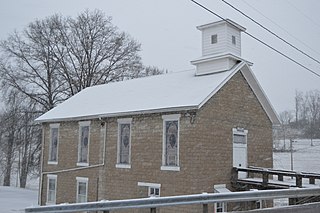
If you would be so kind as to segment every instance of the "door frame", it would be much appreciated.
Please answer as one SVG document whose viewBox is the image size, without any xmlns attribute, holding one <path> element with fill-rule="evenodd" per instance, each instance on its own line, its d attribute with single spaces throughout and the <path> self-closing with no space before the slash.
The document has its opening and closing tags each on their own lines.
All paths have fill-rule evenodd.
<svg viewBox="0 0 320 213">
<path fill-rule="evenodd" d="M 233 128 L 232 131 L 233 132 L 232 137 L 232 150 L 233 162 L 232 160 L 233 167 L 239 167 L 238 163 L 240 162 L 236 162 L 235 155 L 235 149 L 244 149 L 244 154 L 245 154 L 244 158 L 245 160 L 244 164 L 240 166 L 241 167 L 247 167 L 248 163 L 248 155 L 247 138 L 248 130 L 246 130 L 242 128 Z M 245 141 L 242 143 L 235 143 L 234 136 L 237 135 L 245 136 Z M 241 177 L 243 178 L 247 175 L 241 172 L 239 174 L 239 178 Z"/>
</svg>

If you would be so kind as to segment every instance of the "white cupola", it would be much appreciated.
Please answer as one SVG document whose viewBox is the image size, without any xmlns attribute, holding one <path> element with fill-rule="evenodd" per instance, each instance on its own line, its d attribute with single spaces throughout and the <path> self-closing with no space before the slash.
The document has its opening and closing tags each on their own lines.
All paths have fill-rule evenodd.
<svg viewBox="0 0 320 213">
<path fill-rule="evenodd" d="M 202 56 L 198 59 L 191 61 L 192 64 L 196 66 L 196 75 L 201 75 L 215 73 L 225 71 L 231 69 L 237 62 L 241 60 L 241 32 L 246 30 L 245 28 L 238 24 L 228 19 L 203 25 L 197 27 L 202 33 Z"/>
</svg>

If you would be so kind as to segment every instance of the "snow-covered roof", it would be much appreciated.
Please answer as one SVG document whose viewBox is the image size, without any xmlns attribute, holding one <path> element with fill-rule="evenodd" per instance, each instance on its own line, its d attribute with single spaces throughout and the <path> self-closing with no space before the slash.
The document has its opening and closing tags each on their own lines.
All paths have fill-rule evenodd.
<svg viewBox="0 0 320 213">
<path fill-rule="evenodd" d="M 256 81 L 250 69 L 248 65 L 244 62 L 240 62 L 228 71 L 207 75 L 199 76 L 195 76 L 195 71 L 186 71 L 141 78 L 91 87 L 85 89 L 36 119 L 37 122 L 52 122 L 68 120 L 76 120 L 97 118 L 119 116 L 123 116 L 146 113 L 162 112 L 166 112 L 182 110 L 198 109 L 204 104 L 238 71 L 242 69 L 249 74 L 251 80 Z M 272 122 L 278 123 L 277 116 L 262 91 L 257 82 L 254 85 L 260 96 L 260 102 L 269 106 L 264 107 Z M 264 101 L 261 102 L 261 96 Z"/>
</svg>

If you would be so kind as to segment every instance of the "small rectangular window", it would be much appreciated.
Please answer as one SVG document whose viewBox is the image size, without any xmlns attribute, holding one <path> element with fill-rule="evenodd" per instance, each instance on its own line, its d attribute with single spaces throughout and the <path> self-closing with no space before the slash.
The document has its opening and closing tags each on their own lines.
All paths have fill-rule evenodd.
<svg viewBox="0 0 320 213">
<path fill-rule="evenodd" d="M 233 136 L 233 143 L 244 144 L 246 144 L 247 143 L 246 136 L 247 135 L 239 134 L 234 133 Z"/>
<path fill-rule="evenodd" d="M 236 45 L 236 38 L 233 34 L 232 37 L 232 44 Z"/>
<path fill-rule="evenodd" d="M 79 137 L 78 156 L 78 165 L 84 165 L 82 166 L 88 165 L 89 150 L 90 136 L 90 122 L 80 122 L 79 125 Z"/>
<path fill-rule="evenodd" d="M 57 176 L 55 175 L 48 175 L 47 182 L 47 204 L 55 204 L 56 202 L 56 190 L 57 180 Z"/>
<path fill-rule="evenodd" d="M 156 187 L 149 187 L 148 192 L 148 196 L 151 197 L 160 197 L 160 188 Z"/>
<path fill-rule="evenodd" d="M 88 184 L 88 178 L 84 178 L 79 177 L 75 178 L 77 179 L 77 198 L 76 202 L 79 203 L 87 202 L 87 198 Z"/>
<path fill-rule="evenodd" d="M 120 168 L 130 168 L 131 159 L 131 123 L 132 119 L 130 118 L 126 119 L 118 119 L 118 145 L 117 154 L 118 152 L 117 159 L 117 167 Z"/>
<path fill-rule="evenodd" d="M 58 160 L 58 153 L 59 135 L 59 124 L 51 124 L 50 127 L 50 137 L 49 154 L 49 164 L 56 164 Z"/>
<path fill-rule="evenodd" d="M 217 202 L 219 203 L 215 203 L 215 212 L 225 212 L 225 204 L 221 202 Z"/>
<path fill-rule="evenodd" d="M 217 43 L 217 34 L 213 34 L 215 35 L 211 35 L 211 44 L 213 44 Z"/>
</svg>

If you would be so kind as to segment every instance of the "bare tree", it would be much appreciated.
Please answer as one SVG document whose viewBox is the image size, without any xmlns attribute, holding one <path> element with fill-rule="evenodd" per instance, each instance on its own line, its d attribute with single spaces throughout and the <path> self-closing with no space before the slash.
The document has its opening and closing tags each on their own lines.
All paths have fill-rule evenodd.
<svg viewBox="0 0 320 213">
<path fill-rule="evenodd" d="M 20 142 L 17 145 L 17 151 L 18 160 L 17 165 L 19 173 L 19 180 L 21 189 L 26 187 L 28 175 L 35 170 L 36 172 L 39 171 L 40 154 L 41 142 L 41 128 L 39 124 L 34 123 L 34 119 L 39 115 L 33 113 L 32 107 L 35 107 L 34 104 L 30 104 L 28 109 L 25 104 L 21 109 L 20 115 L 21 119 L 19 129 L 21 130 L 18 138 L 16 140 Z"/>
<path fill-rule="evenodd" d="M 318 90 L 314 90 L 306 93 L 306 99 L 309 112 L 309 126 L 307 132 L 309 137 L 311 141 L 311 146 L 313 146 L 313 140 L 317 135 L 317 134 L 320 130 L 320 126 L 318 125 L 320 118 L 320 93 Z"/>
<path fill-rule="evenodd" d="M 0 43 L 1 58 L 0 69 L 0 74 L 4 86 L 14 88 L 21 92 L 40 105 L 44 111 L 51 109 L 58 103 L 75 94 L 85 88 L 94 85 L 138 77 L 143 68 L 139 54 L 140 48 L 140 44 L 130 37 L 127 33 L 121 32 L 111 23 L 111 18 L 105 16 L 105 14 L 98 10 L 91 12 L 87 10 L 74 18 L 68 17 L 66 18 L 59 15 L 55 15 L 42 20 L 38 20 L 32 23 L 21 33 L 16 32 Z"/>
<path fill-rule="evenodd" d="M 0 118 L 0 127 L 2 134 L 0 147 L 1 153 L 4 157 L 1 162 L 3 169 L 4 178 L 3 183 L 4 186 L 10 186 L 12 167 L 14 161 L 15 155 L 16 143 L 15 138 L 17 134 L 18 129 L 16 124 L 18 123 L 19 118 L 17 113 L 19 109 L 17 106 L 18 101 L 17 97 L 15 93 L 11 94 L 10 94 L 9 98 L 6 100 L 7 108 L 2 114 Z"/>
<path fill-rule="evenodd" d="M 320 137 L 320 91 L 318 90 L 313 90 L 305 93 L 299 92 L 296 93 L 296 115 L 298 116 L 297 125 L 302 131 L 304 133 L 304 137 L 309 138 L 311 142 L 311 146 L 313 146 L 313 141 L 316 137 Z"/>
<path fill-rule="evenodd" d="M 299 122 L 302 109 L 301 110 L 302 106 L 303 98 L 303 93 L 297 90 L 296 89 L 295 102 L 295 123 L 297 128 L 299 128 L 300 127 Z"/>
<path fill-rule="evenodd" d="M 281 130 L 282 136 L 284 143 L 283 149 L 286 150 L 286 139 L 289 139 L 291 137 L 289 129 L 290 129 L 290 123 L 291 123 L 293 119 L 293 115 L 292 111 L 283 111 L 279 116 L 281 124 Z"/>
<path fill-rule="evenodd" d="M 127 34 L 118 30 L 111 22 L 111 18 L 106 16 L 103 12 L 96 10 L 91 12 L 87 10 L 74 18 L 57 15 L 51 16 L 42 20 L 37 20 L 31 23 L 21 32 L 14 32 L 5 40 L 0 42 L 0 81 L 2 91 L 8 94 L 16 94 L 16 98 L 9 97 L 8 101 L 15 104 L 9 106 L 1 119 L 0 144 L 1 157 L 6 164 L 5 176 L 6 184 L 10 184 L 10 177 L 13 161 L 17 161 L 21 187 L 25 187 L 28 174 L 39 165 L 41 128 L 32 122 L 36 116 L 51 109 L 59 103 L 87 87 L 95 85 L 152 75 L 161 74 L 165 72 L 155 67 L 144 67 L 139 56 L 140 44 Z M 9 118 L 10 122 L 2 120 Z"/>
<path fill-rule="evenodd" d="M 29 99 L 23 98 L 21 93 L 11 91 L 7 96 L 5 100 L 5 110 L 0 115 L 0 149 L 1 163 L 0 170 L 4 177 L 3 184 L 8 187 L 11 183 L 13 173 L 17 174 L 19 178 L 20 187 L 25 188 L 28 176 L 32 171 L 38 171 L 39 167 L 41 136 L 40 125 L 34 123 L 34 119 L 39 115 L 34 113 L 35 103 L 30 103 Z"/>
<path fill-rule="evenodd" d="M 146 66 L 139 74 L 137 77 L 143 77 L 156 75 L 160 75 L 168 72 L 166 71 L 168 70 L 159 69 L 158 67 L 154 66 Z"/>
</svg>

